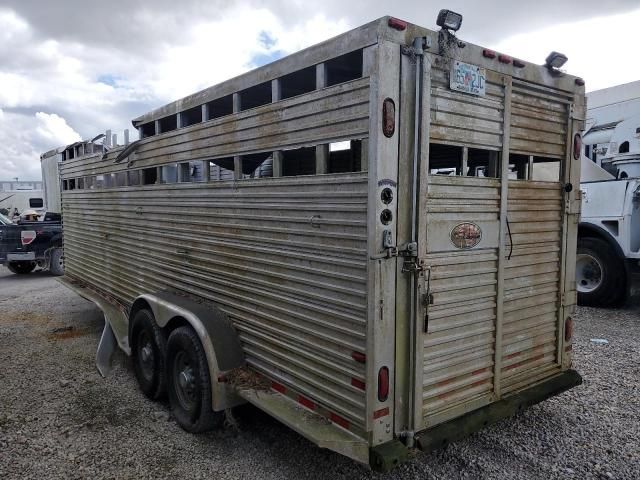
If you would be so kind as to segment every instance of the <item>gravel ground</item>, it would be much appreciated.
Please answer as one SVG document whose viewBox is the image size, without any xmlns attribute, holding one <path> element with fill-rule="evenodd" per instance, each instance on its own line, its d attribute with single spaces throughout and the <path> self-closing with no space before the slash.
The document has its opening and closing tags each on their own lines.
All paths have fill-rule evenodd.
<svg viewBox="0 0 640 480">
<path fill-rule="evenodd" d="M 539 479 L 595 478 L 640 479 L 640 301 L 617 310 L 581 308 L 575 318 L 574 364 L 583 376 L 585 384 L 431 455 L 419 453 L 388 475 L 378 475 L 339 455 L 319 449 L 263 413 L 251 407 L 242 407 L 235 412 L 239 427 L 196 436 L 183 432 L 169 416 L 167 404 L 150 402 L 138 390 L 130 362 L 122 352 L 116 355 L 112 374 L 103 380 L 94 367 L 94 355 L 103 323 L 100 311 L 41 272 L 17 277 L 0 266 L 0 479 L 35 478 L 39 479 L 110 478 L 258 478 L 262 479 L 303 478 L 451 478 Z M 591 343 L 590 338 L 605 338 L 610 342 L 604 346 Z"/>
</svg>

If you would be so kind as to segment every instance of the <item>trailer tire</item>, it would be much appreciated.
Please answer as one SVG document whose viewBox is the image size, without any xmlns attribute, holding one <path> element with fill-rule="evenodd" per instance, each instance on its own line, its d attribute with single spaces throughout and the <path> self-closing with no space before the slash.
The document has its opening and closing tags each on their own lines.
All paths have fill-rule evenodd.
<svg viewBox="0 0 640 480">
<path fill-rule="evenodd" d="M 176 329 L 170 334 L 167 344 L 166 366 L 167 390 L 172 413 L 178 424 L 185 430 L 192 433 L 198 433 L 207 431 L 222 425 L 224 418 L 224 413 L 212 411 L 212 393 L 211 382 L 207 360 L 203 347 L 195 331 L 190 326 L 184 326 Z"/>
<path fill-rule="evenodd" d="M 131 354 L 134 365 L 135 374 L 139 385 L 143 393 L 152 400 L 157 400 L 163 397 L 166 392 L 166 371 L 164 362 L 166 353 L 166 334 L 157 324 L 151 312 L 146 309 L 141 309 L 134 315 L 131 331 Z"/>
<path fill-rule="evenodd" d="M 607 242 L 598 238 L 587 237 L 578 239 L 577 252 L 576 279 L 576 287 L 578 294 L 578 305 L 608 307 L 617 305 L 625 298 L 625 273 L 624 264 Z"/>
<path fill-rule="evenodd" d="M 8 262 L 7 267 L 12 273 L 21 275 L 30 273 L 36 268 L 36 263 L 32 261 L 17 261 L 13 262 Z"/>
<path fill-rule="evenodd" d="M 56 276 L 60 276 L 64 275 L 64 266 L 62 256 L 63 252 L 62 248 L 55 248 L 51 251 L 49 267 L 49 271 Z"/>
</svg>

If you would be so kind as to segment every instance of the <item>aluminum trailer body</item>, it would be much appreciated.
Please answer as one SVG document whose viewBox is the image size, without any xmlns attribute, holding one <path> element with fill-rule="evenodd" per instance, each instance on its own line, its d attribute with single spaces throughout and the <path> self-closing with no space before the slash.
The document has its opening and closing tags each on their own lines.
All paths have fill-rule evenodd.
<svg viewBox="0 0 640 480">
<path fill-rule="evenodd" d="M 575 273 L 577 218 L 579 211 L 579 160 L 574 160 L 574 136 L 583 128 L 584 88 L 577 78 L 461 42 L 451 36 L 385 17 L 340 36 L 167 105 L 133 120 L 141 139 L 125 149 L 79 156 L 62 162 L 65 269 L 64 283 L 103 308 L 107 321 L 98 357 L 99 368 L 107 370 L 109 347 L 116 343 L 137 359 L 130 319 L 147 310 L 164 336 L 188 323 L 199 337 L 208 363 L 212 410 L 221 410 L 243 401 L 252 402 L 320 446 L 383 469 L 402 458 L 407 446 L 435 447 L 581 382 L 571 367 L 571 318 L 576 300 Z M 238 367 L 266 382 L 268 392 L 229 381 Z M 538 163 L 557 165 L 556 181 L 536 181 L 535 172 Z M 455 168 L 456 176 L 436 175 Z"/>
</svg>

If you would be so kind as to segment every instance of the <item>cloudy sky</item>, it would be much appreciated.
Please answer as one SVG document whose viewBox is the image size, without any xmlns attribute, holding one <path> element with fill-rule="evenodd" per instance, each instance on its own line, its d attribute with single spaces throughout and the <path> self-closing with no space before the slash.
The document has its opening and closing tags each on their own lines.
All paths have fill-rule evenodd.
<svg viewBox="0 0 640 480">
<path fill-rule="evenodd" d="M 25 180 L 40 179 L 39 153 L 111 129 L 122 137 L 122 129 L 131 127 L 131 119 L 154 108 L 387 14 L 434 29 L 438 9 L 449 8 L 465 15 L 459 37 L 540 64 L 552 49 L 569 55 L 568 72 L 585 77 L 589 91 L 640 79 L 640 64 L 637 60 L 637 29 L 640 24 L 640 2 L 636 0 L 539 0 L 530 3 L 507 0 L 476 2 L 454 0 L 439 2 L 405 0 L 393 2 L 374 0 L 363 1 L 325 0 L 318 2 L 295 0 L 140 0 L 133 2 L 122 0 L 0 0 L 0 181 L 18 177 Z"/>
</svg>

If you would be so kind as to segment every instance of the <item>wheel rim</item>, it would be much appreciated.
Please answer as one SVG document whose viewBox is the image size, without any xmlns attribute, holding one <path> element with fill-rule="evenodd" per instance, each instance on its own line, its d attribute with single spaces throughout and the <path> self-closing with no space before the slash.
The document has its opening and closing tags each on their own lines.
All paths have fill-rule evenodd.
<svg viewBox="0 0 640 480">
<path fill-rule="evenodd" d="M 181 351 L 176 354 L 173 364 L 173 383 L 175 387 L 177 398 L 182 408 L 187 411 L 192 411 L 196 405 L 197 401 L 197 390 L 195 370 L 193 365 L 189 357 L 185 351 Z"/>
<path fill-rule="evenodd" d="M 576 286 L 579 293 L 589 293 L 594 291 L 601 286 L 603 278 L 603 269 L 601 264 L 598 259 L 588 254 L 577 254 L 576 273 Z"/>
<path fill-rule="evenodd" d="M 153 379 L 155 367 L 155 356 L 152 342 L 148 334 L 143 330 L 138 337 L 137 348 L 140 370 L 144 378 L 148 381 L 152 381 Z"/>
</svg>

